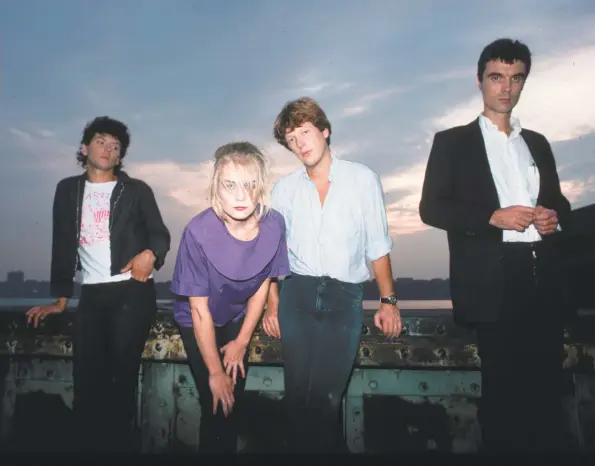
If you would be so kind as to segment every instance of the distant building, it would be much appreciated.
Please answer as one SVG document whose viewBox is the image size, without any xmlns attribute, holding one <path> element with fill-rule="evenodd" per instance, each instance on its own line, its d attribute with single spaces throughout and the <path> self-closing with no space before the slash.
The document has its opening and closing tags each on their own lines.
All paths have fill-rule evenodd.
<svg viewBox="0 0 595 466">
<path fill-rule="evenodd" d="M 20 271 L 11 271 L 7 273 L 6 281 L 8 285 L 20 285 L 24 284 L 25 280 L 25 276 L 24 272 Z"/>
</svg>

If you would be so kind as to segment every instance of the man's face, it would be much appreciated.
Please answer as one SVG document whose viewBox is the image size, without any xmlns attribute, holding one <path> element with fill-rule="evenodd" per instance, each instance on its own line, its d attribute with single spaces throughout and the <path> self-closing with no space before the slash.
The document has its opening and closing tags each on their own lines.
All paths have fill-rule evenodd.
<svg viewBox="0 0 595 466">
<path fill-rule="evenodd" d="M 526 67 L 524 63 L 520 61 L 516 61 L 511 64 L 506 63 L 500 60 L 493 60 L 486 63 L 486 68 L 483 74 L 483 82 L 478 82 L 478 86 L 482 93 L 485 110 L 489 112 L 500 114 L 510 114 L 518 102 L 526 79 Z"/>
<path fill-rule="evenodd" d="M 96 169 L 103 171 L 109 171 L 114 169 L 119 163 L 121 146 L 119 141 L 111 135 L 105 134 L 95 134 L 95 135 L 87 146 L 83 144 L 81 150 L 83 155 L 87 156 L 87 164 Z"/>
<path fill-rule="evenodd" d="M 326 139 L 329 135 L 329 130 L 325 129 L 321 131 L 311 123 L 307 122 L 300 126 L 286 132 L 285 139 L 289 148 L 307 168 L 315 167 L 321 160 L 328 149 Z"/>
<path fill-rule="evenodd" d="M 230 218 L 237 221 L 242 221 L 248 219 L 255 212 L 259 195 L 257 187 L 258 183 L 258 178 L 256 168 L 252 166 L 238 166 L 232 163 L 227 163 L 221 169 L 219 180 L 219 185 L 217 186 L 219 199 L 223 212 Z"/>
</svg>

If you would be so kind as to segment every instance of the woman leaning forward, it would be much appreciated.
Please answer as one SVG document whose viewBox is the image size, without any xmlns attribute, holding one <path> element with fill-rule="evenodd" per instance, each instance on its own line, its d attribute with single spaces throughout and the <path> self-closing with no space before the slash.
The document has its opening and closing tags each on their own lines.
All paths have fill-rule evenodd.
<svg viewBox="0 0 595 466">
<path fill-rule="evenodd" d="M 264 309 L 271 279 L 289 275 L 288 253 L 285 238 L 285 225 L 282 215 L 268 207 L 269 195 L 267 165 L 262 153 L 253 145 L 247 142 L 225 144 L 216 151 L 210 189 L 211 206 L 194 217 L 183 230 L 170 289 L 178 296 L 174 305 L 174 314 L 197 388 L 201 407 L 199 452 L 233 453 L 237 451 L 238 414 L 244 390 L 248 356 L 247 347 Z"/>
</svg>

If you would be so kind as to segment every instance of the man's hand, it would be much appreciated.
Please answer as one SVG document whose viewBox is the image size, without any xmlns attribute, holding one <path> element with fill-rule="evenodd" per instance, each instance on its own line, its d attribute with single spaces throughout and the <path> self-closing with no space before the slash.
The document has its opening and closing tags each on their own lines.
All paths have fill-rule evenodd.
<svg viewBox="0 0 595 466">
<path fill-rule="evenodd" d="M 26 313 L 27 319 L 27 325 L 33 321 L 34 328 L 37 328 L 40 322 L 44 320 L 47 315 L 60 313 L 64 311 L 66 308 L 57 303 L 43 306 L 36 306 L 31 309 Z"/>
<path fill-rule="evenodd" d="M 533 223 L 540 235 L 544 236 L 555 232 L 558 226 L 558 219 L 557 212 L 554 210 L 546 208 L 542 206 L 537 206 L 535 209 L 533 219 Z"/>
<path fill-rule="evenodd" d="M 275 338 L 281 338 L 279 325 L 278 318 L 278 310 L 267 307 L 264 313 L 262 324 L 263 329 L 268 336 Z"/>
<path fill-rule="evenodd" d="M 375 326 L 382 331 L 385 336 L 389 338 L 395 338 L 400 334 L 402 327 L 400 312 L 397 306 L 389 304 L 381 303 L 379 308 L 374 317 Z"/>
<path fill-rule="evenodd" d="M 517 205 L 499 209 L 493 213 L 490 219 L 490 224 L 498 228 L 505 230 L 514 230 L 520 232 L 524 232 L 527 227 L 532 223 L 533 224 L 535 208 L 522 206 Z"/>
<path fill-rule="evenodd" d="M 239 369 L 242 377 L 245 378 L 246 374 L 243 361 L 246 351 L 247 345 L 235 339 L 223 346 L 220 351 L 223 355 L 223 362 L 227 375 L 231 377 L 234 385 L 236 384 L 238 368 Z"/>
<path fill-rule="evenodd" d="M 146 282 L 151 273 L 152 273 L 156 257 L 151 250 L 147 249 L 136 255 L 120 272 L 123 273 L 131 271 L 132 278 L 138 281 Z"/>
</svg>

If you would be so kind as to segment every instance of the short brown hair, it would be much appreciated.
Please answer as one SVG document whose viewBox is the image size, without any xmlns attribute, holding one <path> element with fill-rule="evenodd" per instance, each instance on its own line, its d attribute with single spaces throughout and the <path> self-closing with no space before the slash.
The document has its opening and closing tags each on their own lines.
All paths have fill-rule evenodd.
<svg viewBox="0 0 595 466">
<path fill-rule="evenodd" d="M 287 102 L 275 120 L 273 132 L 274 136 L 278 143 L 289 149 L 285 137 L 286 133 L 308 122 L 312 124 L 321 131 L 328 128 L 329 134 L 327 138 L 327 144 L 330 146 L 331 125 L 325 113 L 317 102 L 313 99 L 309 97 L 300 97 L 302 98 Z"/>
</svg>

